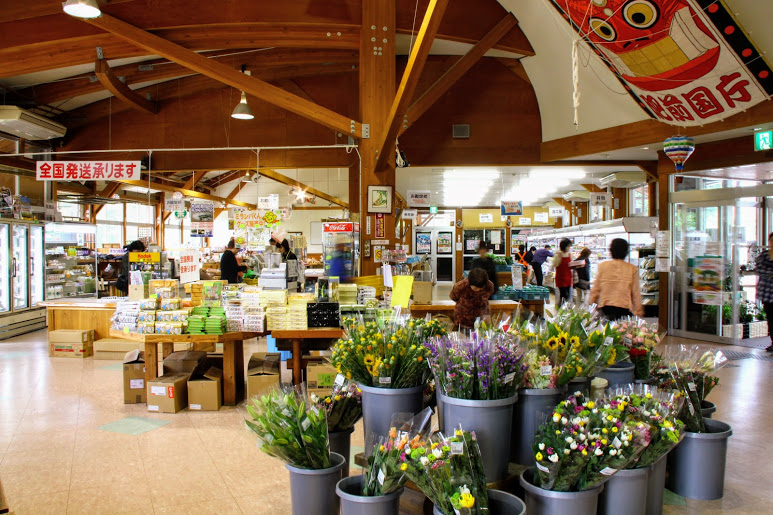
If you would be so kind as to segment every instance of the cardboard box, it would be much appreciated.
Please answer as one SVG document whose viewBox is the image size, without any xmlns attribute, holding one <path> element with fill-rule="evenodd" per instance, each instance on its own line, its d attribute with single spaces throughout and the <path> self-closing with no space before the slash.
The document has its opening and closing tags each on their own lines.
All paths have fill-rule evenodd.
<svg viewBox="0 0 773 515">
<path fill-rule="evenodd" d="M 321 397 L 325 397 L 331 393 L 335 378 L 338 373 L 335 367 L 327 363 L 312 363 L 307 364 L 306 373 L 307 391 Z"/>
<path fill-rule="evenodd" d="M 219 410 L 222 404 L 222 379 L 223 375 L 222 370 L 214 367 L 209 367 L 202 375 L 196 374 L 192 375 L 188 382 L 188 406 L 190 410 L 213 411 Z"/>
<path fill-rule="evenodd" d="M 79 358 L 85 358 L 93 356 L 93 344 L 89 342 L 84 344 L 78 343 L 49 343 L 49 356 L 52 357 Z"/>
<path fill-rule="evenodd" d="M 94 330 L 92 329 L 83 330 L 75 329 L 61 329 L 48 332 L 48 339 L 49 343 L 89 343 L 94 341 Z"/>
<path fill-rule="evenodd" d="M 141 300 L 149 297 L 149 292 L 148 285 L 145 284 L 141 285 L 129 285 L 128 296 L 130 300 Z"/>
<path fill-rule="evenodd" d="M 280 373 L 281 353 L 273 353 L 259 352 L 252 354 L 248 363 L 247 380 L 247 401 L 255 396 L 259 396 L 264 394 L 280 384 Z"/>
<path fill-rule="evenodd" d="M 184 373 L 191 374 L 201 362 L 205 360 L 207 356 L 207 353 L 202 351 L 181 351 L 171 353 L 168 357 L 163 360 L 163 370 L 164 374 L 177 373 Z"/>
<path fill-rule="evenodd" d="M 94 359 L 115 360 L 124 359 L 126 353 L 135 350 L 139 350 L 142 344 L 130 340 L 115 338 L 106 338 L 95 341 L 93 345 L 94 353 Z"/>
<path fill-rule="evenodd" d="M 161 376 L 147 383 L 147 405 L 148 411 L 154 412 L 171 413 L 175 413 L 187 407 L 188 403 L 188 399 L 187 384 L 190 374 L 186 373 L 169 373 Z"/>
<path fill-rule="evenodd" d="M 144 352 L 137 350 L 133 350 L 126 353 L 123 360 L 123 374 L 124 404 L 146 403 L 145 366 L 145 357 Z"/>
<path fill-rule="evenodd" d="M 432 294 L 433 286 L 431 282 L 418 281 L 413 283 L 413 297 L 414 303 L 419 304 L 432 304 Z"/>
</svg>

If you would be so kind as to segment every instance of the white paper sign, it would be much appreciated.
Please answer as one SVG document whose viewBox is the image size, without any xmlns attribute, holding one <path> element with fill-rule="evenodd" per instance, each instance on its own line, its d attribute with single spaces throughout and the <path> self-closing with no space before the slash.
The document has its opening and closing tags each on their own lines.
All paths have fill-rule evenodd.
<svg viewBox="0 0 773 515">
<path fill-rule="evenodd" d="M 185 210 L 185 203 L 184 199 L 165 198 L 164 211 L 169 212 L 179 212 Z"/>
<path fill-rule="evenodd" d="M 406 202 L 409 207 L 431 207 L 431 192 L 428 190 L 408 190 L 407 193 Z"/>
<path fill-rule="evenodd" d="M 402 218 L 409 220 L 416 220 L 418 212 L 418 210 L 416 209 L 404 209 L 402 213 Z"/>
<path fill-rule="evenodd" d="M 669 259 L 667 258 L 657 258 L 656 260 L 656 264 L 655 271 L 658 272 L 670 272 Z"/>
<path fill-rule="evenodd" d="M 493 215 L 489 213 L 481 213 L 483 214 L 479 214 L 479 223 L 493 223 Z"/>
<path fill-rule="evenodd" d="M 604 192 L 602 193 L 590 193 L 590 202 L 591 206 L 611 206 L 613 196 L 609 193 Z"/>
<path fill-rule="evenodd" d="M 658 231 L 656 235 L 656 257 L 669 257 L 670 241 L 670 235 L 669 231 Z"/>
<path fill-rule="evenodd" d="M 179 269 L 180 275 L 180 283 L 184 284 L 200 280 L 200 258 L 198 250 L 185 250 L 180 253 L 180 265 Z"/>
<path fill-rule="evenodd" d="M 490 243 L 494 245 L 498 245 L 502 243 L 502 233 L 499 231 L 491 231 L 490 234 Z"/>
<path fill-rule="evenodd" d="M 258 197 L 258 210 L 274 210 L 279 209 L 279 194 L 272 194 L 265 197 Z"/>
<path fill-rule="evenodd" d="M 549 214 L 546 212 L 542 212 L 540 213 L 534 213 L 533 216 L 534 222 L 539 223 L 548 223 L 549 221 Z"/>
<path fill-rule="evenodd" d="M 527 217 L 519 217 L 519 226 L 530 226 L 531 224 L 531 218 Z"/>
<path fill-rule="evenodd" d="M 141 175 L 141 161 L 37 161 L 36 166 L 36 180 L 41 181 L 51 180 L 56 181 L 62 180 L 73 181 L 112 180 L 139 180 Z"/>
<path fill-rule="evenodd" d="M 563 217 L 564 213 L 564 208 L 562 207 L 549 207 L 549 214 L 550 218 L 559 218 Z"/>
<path fill-rule="evenodd" d="M 385 263 L 382 267 L 383 283 L 385 287 L 393 287 L 392 275 L 391 270 L 391 265 Z"/>
</svg>

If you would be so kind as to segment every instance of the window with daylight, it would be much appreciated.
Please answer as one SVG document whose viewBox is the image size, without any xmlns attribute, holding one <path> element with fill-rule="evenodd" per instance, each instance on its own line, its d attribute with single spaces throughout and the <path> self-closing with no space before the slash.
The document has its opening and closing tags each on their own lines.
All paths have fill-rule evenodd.
<svg viewBox="0 0 773 515">
<path fill-rule="evenodd" d="M 648 186 L 644 185 L 640 187 L 630 190 L 630 216 L 648 216 L 649 212 L 649 203 Z"/>
<path fill-rule="evenodd" d="M 120 223 L 123 222 L 124 203 L 110 203 L 103 206 L 97 215 L 96 219 L 98 222 L 101 221 L 118 222 Z"/>
</svg>

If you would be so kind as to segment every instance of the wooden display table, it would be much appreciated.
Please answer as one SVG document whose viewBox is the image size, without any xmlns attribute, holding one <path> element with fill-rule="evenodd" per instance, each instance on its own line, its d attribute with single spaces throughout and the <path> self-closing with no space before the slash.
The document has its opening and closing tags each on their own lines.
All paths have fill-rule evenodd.
<svg viewBox="0 0 773 515">
<path fill-rule="evenodd" d="M 47 308 L 47 316 L 48 330 L 71 329 L 81 330 L 94 328 L 96 340 L 110 337 L 111 319 L 114 315 L 116 304 L 112 302 L 102 302 L 96 299 L 78 299 L 46 301 L 38 305 Z"/>
<path fill-rule="evenodd" d="M 302 382 L 303 375 L 302 374 L 310 360 L 303 358 L 303 352 L 310 350 L 326 350 L 330 347 L 331 341 L 343 337 L 343 330 L 340 328 L 313 328 L 305 330 L 272 330 L 271 334 L 277 341 L 277 348 L 280 350 L 290 350 L 292 354 L 291 366 L 293 375 L 293 383 L 297 385 Z"/>
<path fill-rule="evenodd" d="M 115 338 L 121 338 L 144 343 L 145 347 L 145 373 L 146 383 L 158 377 L 158 344 L 162 344 L 163 350 L 162 360 L 172 353 L 174 344 L 179 343 L 206 344 L 223 343 L 223 405 L 236 405 L 244 399 L 245 389 L 245 375 L 243 340 L 266 335 L 266 333 L 248 332 L 231 332 L 220 335 L 196 335 L 192 334 L 174 335 L 124 333 L 119 331 L 111 330 L 109 336 Z"/>
<path fill-rule="evenodd" d="M 512 316 L 513 312 L 520 306 L 533 312 L 538 315 L 544 314 L 544 300 L 523 300 L 519 301 L 501 300 L 490 300 L 489 304 L 492 317 L 500 314 L 506 316 Z M 437 315 L 444 314 L 453 319 L 453 315 L 455 307 L 455 302 L 451 300 L 436 301 L 431 304 L 412 304 L 410 308 L 411 314 L 414 318 L 424 318 L 429 312 L 432 316 Z"/>
</svg>

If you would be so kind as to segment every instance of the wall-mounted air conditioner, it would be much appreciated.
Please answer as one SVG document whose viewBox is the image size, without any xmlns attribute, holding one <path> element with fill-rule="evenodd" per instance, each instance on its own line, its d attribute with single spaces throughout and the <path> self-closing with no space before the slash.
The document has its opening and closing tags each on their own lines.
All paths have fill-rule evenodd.
<svg viewBox="0 0 773 515">
<path fill-rule="evenodd" d="M 590 198 L 590 193 L 585 190 L 575 190 L 567 193 L 563 195 L 564 200 L 570 201 L 581 202 L 589 202 Z"/>
<path fill-rule="evenodd" d="M 623 188 L 635 188 L 646 184 L 647 180 L 646 174 L 643 172 L 616 172 L 600 179 L 599 182 L 602 187 Z"/>
<path fill-rule="evenodd" d="M 0 131 L 15 135 L 26 140 L 45 140 L 63 137 L 66 132 L 66 127 L 47 118 L 15 106 L 0 106 Z"/>
</svg>

